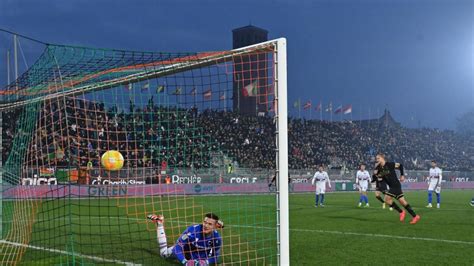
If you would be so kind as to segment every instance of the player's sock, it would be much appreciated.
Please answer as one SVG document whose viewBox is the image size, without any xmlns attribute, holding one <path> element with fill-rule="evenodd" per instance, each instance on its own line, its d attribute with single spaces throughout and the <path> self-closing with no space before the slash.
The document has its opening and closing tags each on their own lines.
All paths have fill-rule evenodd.
<svg viewBox="0 0 474 266">
<path fill-rule="evenodd" d="M 360 195 L 359 203 L 362 203 L 364 200 L 364 196 L 362 195 Z"/>
<path fill-rule="evenodd" d="M 440 198 L 441 200 L 440 193 L 436 193 L 437 199 L 437 203 L 440 204 Z"/>
<path fill-rule="evenodd" d="M 316 193 L 315 203 L 316 207 L 318 205 L 319 197 L 318 193 L 317 195 Z"/>
<path fill-rule="evenodd" d="M 402 212 L 402 210 L 395 202 L 391 202 L 393 203 L 389 206 L 392 208 L 396 210 L 400 213 Z"/>
<path fill-rule="evenodd" d="M 168 255 L 167 239 L 164 227 L 164 225 L 159 223 L 157 225 L 157 235 L 158 243 L 160 250 L 160 255 L 165 257 L 169 256 Z"/>
<path fill-rule="evenodd" d="M 431 204 L 432 202 L 432 191 L 428 191 L 428 203 Z"/>
<path fill-rule="evenodd" d="M 416 215 L 416 214 L 413 210 L 409 204 L 403 207 L 409 212 L 412 217 L 415 217 Z"/>
<path fill-rule="evenodd" d="M 364 199 L 366 204 L 368 204 L 369 200 L 367 195 L 364 195 Z"/>
<path fill-rule="evenodd" d="M 320 202 L 322 206 L 324 204 L 324 200 L 325 194 L 321 194 L 321 201 Z"/>
<path fill-rule="evenodd" d="M 375 197 L 382 203 L 385 203 L 381 196 L 380 195 L 378 196 Z"/>
</svg>

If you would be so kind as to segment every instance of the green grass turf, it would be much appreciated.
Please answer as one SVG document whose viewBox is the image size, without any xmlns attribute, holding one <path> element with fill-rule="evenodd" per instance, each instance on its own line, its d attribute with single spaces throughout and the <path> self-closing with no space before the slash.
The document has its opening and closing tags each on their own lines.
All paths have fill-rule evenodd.
<svg viewBox="0 0 474 266">
<path fill-rule="evenodd" d="M 28 244 L 35 247 L 55 249 L 55 251 L 36 250 L 29 247 L 22 259 L 21 265 L 94 264 L 112 265 L 117 263 L 109 262 L 101 262 L 96 259 L 90 259 L 85 255 L 146 265 L 177 265 L 172 261 L 164 260 L 159 255 L 155 229 L 153 223 L 146 223 L 146 213 L 164 213 L 167 218 L 166 223 L 169 244 L 174 243 L 179 235 L 187 226 L 202 222 L 203 214 L 210 211 L 217 213 L 227 226 L 221 231 L 224 244 L 221 260 L 229 265 L 244 264 L 276 264 L 276 202 L 274 197 L 264 194 L 262 195 L 242 196 L 157 197 L 121 199 L 57 199 L 44 201 L 37 215 L 33 228 L 32 240 Z M 175 237 L 169 232 L 174 229 Z M 64 251 L 62 255 L 58 250 Z"/>
<path fill-rule="evenodd" d="M 426 265 L 430 264 L 441 265 L 474 265 L 474 208 L 468 204 L 474 195 L 472 190 L 442 191 L 442 205 L 440 209 L 426 209 L 426 192 L 409 192 L 405 194 L 408 201 L 422 218 L 418 224 L 412 225 L 408 223 L 411 217 L 408 213 L 405 223 L 399 223 L 397 211 L 382 210 L 380 202 L 376 201 L 372 191 L 369 197 L 371 208 L 357 208 L 358 198 L 358 193 L 335 193 L 326 195 L 326 208 L 314 208 L 314 195 L 293 195 L 290 199 L 290 248 L 292 265 L 355 265 Z M 452 243 L 442 240 L 449 240 L 462 241 L 467 243 Z M 413 237 L 430 239 L 424 240 L 409 239 Z"/>
<path fill-rule="evenodd" d="M 67 199 L 44 201 L 34 223 L 31 245 L 104 258 L 150 265 L 169 265 L 175 263 L 159 258 L 155 232 L 142 219 L 145 213 L 167 209 L 166 217 L 179 217 L 166 222 L 168 227 L 174 226 L 177 232 L 183 230 L 188 224 L 200 222 L 202 212 L 212 211 L 218 213 L 227 225 L 223 232 L 225 261 L 230 265 L 248 265 L 276 265 L 275 197 L 263 194 L 258 196 L 206 196 L 167 198 L 130 199 L 126 209 L 125 200 L 109 199 Z M 376 265 L 437 264 L 474 265 L 474 258 L 471 254 L 474 246 L 474 208 L 468 205 L 474 190 L 443 191 L 442 209 L 426 209 L 426 192 L 406 192 L 407 199 L 422 218 L 418 225 L 409 225 L 409 214 L 405 223 L 400 223 L 396 212 L 381 209 L 381 204 L 370 194 L 371 208 L 357 208 L 358 193 L 332 193 L 326 195 L 326 207 L 315 209 L 313 194 L 295 194 L 290 196 L 290 248 L 292 265 L 340 265 L 353 264 Z M 48 251 L 27 248 L 20 265 L 71 265 L 116 264 L 102 262 L 79 255 L 74 256 Z M 4 208 L 9 208 L 8 203 L 4 203 Z M 9 250 L 2 250 L 4 256 Z M 264 258 L 257 261 L 251 259 Z M 447 241 L 460 241 L 455 243 Z"/>
</svg>

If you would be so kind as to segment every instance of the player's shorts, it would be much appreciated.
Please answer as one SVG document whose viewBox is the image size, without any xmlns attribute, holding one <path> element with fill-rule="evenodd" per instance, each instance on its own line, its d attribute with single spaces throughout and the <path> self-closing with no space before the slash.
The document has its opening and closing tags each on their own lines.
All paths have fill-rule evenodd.
<svg viewBox="0 0 474 266">
<path fill-rule="evenodd" d="M 403 197 L 404 196 L 403 192 L 401 188 L 401 186 L 391 186 L 387 192 L 385 192 L 385 194 L 392 197 L 397 199 L 397 200 Z"/>
<path fill-rule="evenodd" d="M 317 184 L 316 189 L 316 194 L 325 194 L 325 190 L 326 190 L 325 186 L 318 186 Z"/>
<path fill-rule="evenodd" d="M 359 185 L 359 191 L 362 192 L 366 192 L 368 189 L 368 184 L 361 184 L 363 185 Z"/>
<path fill-rule="evenodd" d="M 388 190 L 388 187 L 385 181 L 384 180 L 380 181 L 376 180 L 376 190 L 385 194 L 385 192 L 389 191 Z"/>
<path fill-rule="evenodd" d="M 431 178 L 429 182 L 429 186 L 428 191 L 435 191 L 436 193 L 440 193 L 441 187 L 436 185 L 438 185 L 438 179 L 436 178 Z"/>
</svg>

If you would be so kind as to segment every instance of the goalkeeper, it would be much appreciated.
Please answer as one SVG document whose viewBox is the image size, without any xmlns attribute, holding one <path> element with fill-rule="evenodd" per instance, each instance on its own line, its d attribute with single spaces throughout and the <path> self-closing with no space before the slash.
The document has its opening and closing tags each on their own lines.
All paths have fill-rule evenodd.
<svg viewBox="0 0 474 266">
<path fill-rule="evenodd" d="M 157 236 L 160 252 L 160 257 L 167 258 L 177 259 L 182 265 L 193 266 L 201 266 L 213 264 L 217 264 L 220 254 L 220 250 L 222 245 L 222 241 L 217 229 L 224 227 L 223 223 L 215 213 L 207 213 L 204 218 L 203 223 L 189 226 L 177 240 L 175 245 L 170 247 L 167 246 L 167 240 L 164 225 L 164 216 L 152 214 L 148 215 L 147 218 L 156 224 Z"/>
</svg>

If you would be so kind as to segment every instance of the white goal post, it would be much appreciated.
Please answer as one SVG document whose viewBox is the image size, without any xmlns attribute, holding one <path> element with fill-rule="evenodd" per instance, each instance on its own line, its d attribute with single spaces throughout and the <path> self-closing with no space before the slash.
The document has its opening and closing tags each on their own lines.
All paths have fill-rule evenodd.
<svg viewBox="0 0 474 266">
<path fill-rule="evenodd" d="M 289 220 L 288 177 L 288 129 L 287 96 L 287 53 L 286 51 L 287 45 L 285 37 L 277 40 L 276 59 L 275 63 L 277 68 L 275 80 L 276 80 L 276 92 L 275 97 L 277 105 L 276 120 L 276 141 L 277 163 L 276 161 L 278 184 L 278 203 L 277 207 L 278 212 L 279 232 L 278 240 L 279 250 L 279 265 L 289 265 Z"/>
</svg>

